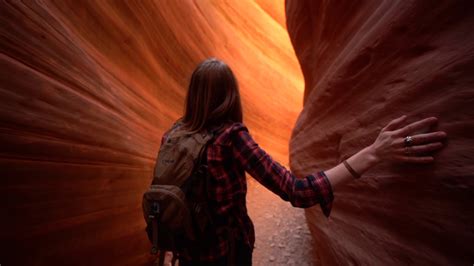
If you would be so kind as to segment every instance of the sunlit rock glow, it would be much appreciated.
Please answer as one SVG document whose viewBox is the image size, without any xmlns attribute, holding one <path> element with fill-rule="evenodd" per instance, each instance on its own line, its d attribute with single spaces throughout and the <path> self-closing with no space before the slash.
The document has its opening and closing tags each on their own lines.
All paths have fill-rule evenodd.
<svg viewBox="0 0 474 266">
<path fill-rule="evenodd" d="M 218 57 L 229 64 L 239 80 L 244 109 L 245 122 L 259 143 L 281 162 L 288 163 L 288 143 L 293 125 L 302 105 L 303 80 L 286 28 L 283 0 L 276 7 L 271 0 L 241 1 L 70 1 L 10 1 L 0 3 L 0 69 L 0 168 L 1 175 L 0 198 L 2 212 L 0 264 L 6 265 L 141 265 L 151 261 L 141 210 L 141 195 L 150 182 L 152 168 L 162 133 L 181 115 L 187 83 L 194 67 L 207 57 Z"/>
</svg>

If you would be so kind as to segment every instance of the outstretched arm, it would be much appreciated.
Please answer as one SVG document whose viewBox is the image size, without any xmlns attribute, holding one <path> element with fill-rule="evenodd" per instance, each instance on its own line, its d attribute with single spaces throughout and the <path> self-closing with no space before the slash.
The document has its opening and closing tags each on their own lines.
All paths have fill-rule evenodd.
<svg viewBox="0 0 474 266">
<path fill-rule="evenodd" d="M 271 158 L 253 139 L 244 124 L 238 124 L 233 129 L 233 156 L 248 173 L 266 187 L 286 201 L 290 201 L 294 207 L 309 207 L 316 204 L 320 204 L 324 214 L 329 217 L 333 199 L 333 191 L 337 186 L 355 178 L 349 170 L 348 166 L 360 176 L 366 171 L 382 161 L 396 161 L 416 163 L 429 163 L 433 161 L 433 157 L 426 154 L 442 147 L 441 141 L 446 137 L 446 133 L 440 131 L 413 135 L 409 146 L 405 147 L 405 136 L 436 123 L 437 119 L 433 117 L 418 121 L 402 128 L 407 116 L 403 116 L 390 122 L 381 132 L 373 144 L 363 149 L 348 159 L 347 158 L 348 168 L 342 163 L 326 171 L 322 171 L 308 175 L 304 178 L 297 178 L 289 171 Z"/>
<path fill-rule="evenodd" d="M 253 177 L 259 182 L 274 193 L 280 196 L 283 200 L 288 201 L 294 206 L 304 208 L 320 204 L 324 214 L 328 217 L 331 209 L 333 197 L 331 186 L 328 179 L 323 171 L 312 173 L 303 178 L 298 178 L 283 166 L 273 159 L 255 142 L 245 126 L 240 123 L 236 123 L 231 130 L 232 150 L 232 157 Z"/>
<path fill-rule="evenodd" d="M 437 122 L 437 118 L 433 117 L 427 118 L 410 124 L 403 127 L 406 120 L 406 116 L 402 116 L 390 122 L 386 127 L 382 129 L 379 135 L 373 144 L 365 148 L 346 160 L 349 167 L 341 163 L 325 172 L 330 182 L 333 189 L 342 184 L 354 179 L 355 175 L 361 175 L 374 166 L 381 162 L 385 161 L 404 162 L 422 164 L 434 162 L 434 157 L 428 154 L 443 147 L 442 141 L 447 137 L 445 132 L 439 131 L 420 134 L 410 135 L 424 128 L 429 127 Z M 411 141 L 406 141 L 407 136 L 411 136 Z M 355 173 L 350 173 L 351 167 Z"/>
</svg>

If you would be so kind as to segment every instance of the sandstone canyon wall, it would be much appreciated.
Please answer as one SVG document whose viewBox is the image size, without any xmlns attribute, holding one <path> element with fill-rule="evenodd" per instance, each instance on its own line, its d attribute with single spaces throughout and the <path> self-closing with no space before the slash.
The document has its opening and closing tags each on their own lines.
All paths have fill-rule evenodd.
<svg viewBox="0 0 474 266">
<path fill-rule="evenodd" d="M 288 30 L 303 72 L 305 83 L 305 103 L 293 132 L 290 144 L 290 166 L 296 173 L 301 175 L 317 170 L 330 168 L 372 142 L 381 128 L 393 118 L 406 114 L 413 120 L 433 115 L 439 118 L 439 129 L 448 132 L 447 146 L 435 156 L 436 163 L 426 166 L 384 164 L 370 171 L 360 180 L 353 182 L 335 191 L 335 200 L 330 218 L 326 220 L 318 206 L 307 210 L 306 216 L 317 244 L 316 248 L 321 265 L 471 265 L 474 261 L 474 86 L 474 6 L 472 1 L 313 1 L 286 0 L 286 9 Z"/>
<path fill-rule="evenodd" d="M 258 142 L 280 161 L 287 164 L 288 146 L 291 130 L 302 104 L 303 82 L 299 66 L 286 30 L 283 1 L 258 0 L 254 1 L 60 1 L 1 1 L 0 6 L 0 203 L 2 217 L 0 221 L 0 265 L 143 265 L 151 260 L 141 212 L 141 195 L 150 182 L 151 173 L 162 132 L 181 114 L 188 79 L 196 64 L 210 56 L 221 58 L 232 67 L 240 83 L 246 123 Z"/>
</svg>

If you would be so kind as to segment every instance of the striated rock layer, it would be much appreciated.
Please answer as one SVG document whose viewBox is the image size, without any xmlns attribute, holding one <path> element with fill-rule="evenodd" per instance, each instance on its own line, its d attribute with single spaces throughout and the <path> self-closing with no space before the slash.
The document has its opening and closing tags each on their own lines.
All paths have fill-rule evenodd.
<svg viewBox="0 0 474 266">
<path fill-rule="evenodd" d="M 245 121 L 259 143 L 276 158 L 285 163 L 291 130 L 302 102 L 302 77 L 286 29 L 283 1 L 277 7 L 271 0 L 241 1 L 107 1 L 12 1 L 0 3 L 0 207 L 3 213 L 0 223 L 0 263 L 7 265 L 141 265 L 150 261 L 148 241 L 145 236 L 141 205 L 142 194 L 150 182 L 152 169 L 162 132 L 181 114 L 188 79 L 197 63 L 210 56 L 221 58 L 231 66 L 240 82 Z"/>
<path fill-rule="evenodd" d="M 306 216 L 317 245 L 317 255 L 322 265 L 470 265 L 474 260 L 474 212 L 472 203 L 474 199 L 474 37 L 474 4 L 469 1 L 309 1 L 286 0 L 286 9 L 288 30 L 303 72 L 305 81 L 305 103 L 293 132 L 290 144 L 290 166 L 297 174 L 301 175 L 317 170 L 330 168 L 372 142 L 382 126 L 395 117 L 406 114 L 413 120 L 433 115 L 439 118 L 439 129 L 448 132 L 447 147 L 436 155 L 436 163 L 426 166 L 384 164 L 367 173 L 363 179 L 352 182 L 336 191 L 333 209 L 329 219 L 325 218 L 318 207 L 308 209 Z"/>
</svg>

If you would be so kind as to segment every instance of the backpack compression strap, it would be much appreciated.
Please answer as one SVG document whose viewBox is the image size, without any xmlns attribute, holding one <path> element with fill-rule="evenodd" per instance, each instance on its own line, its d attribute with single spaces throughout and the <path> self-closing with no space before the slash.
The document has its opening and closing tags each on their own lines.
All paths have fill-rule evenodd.
<svg viewBox="0 0 474 266">
<path fill-rule="evenodd" d="M 158 251 L 158 225 L 159 209 L 159 205 L 155 205 L 157 206 L 154 206 L 154 213 L 150 216 L 152 219 L 152 246 L 151 253 L 155 255 Z M 163 266 L 166 252 L 165 250 L 160 250 L 159 255 L 159 260 L 158 264 L 159 266 Z M 175 264 L 176 258 L 175 260 L 175 256 L 173 253 L 173 260 L 172 265 L 174 266 Z"/>
<path fill-rule="evenodd" d="M 149 216 L 150 219 L 151 217 L 152 223 L 152 245 L 151 254 L 156 254 L 158 250 L 158 220 L 160 212 L 159 208 L 159 204 L 157 202 L 153 202 L 151 213 Z"/>
</svg>

